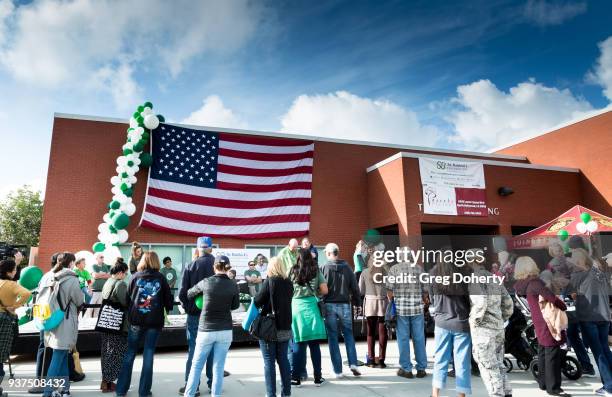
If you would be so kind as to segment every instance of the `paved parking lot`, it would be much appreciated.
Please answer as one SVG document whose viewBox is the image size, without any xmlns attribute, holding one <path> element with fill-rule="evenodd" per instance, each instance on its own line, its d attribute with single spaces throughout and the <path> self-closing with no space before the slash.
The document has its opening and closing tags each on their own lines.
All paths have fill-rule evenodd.
<svg viewBox="0 0 612 397">
<path fill-rule="evenodd" d="M 329 381 L 320 388 L 316 388 L 311 381 L 304 382 L 301 388 L 293 390 L 293 396 L 349 396 L 353 397 L 370 396 L 419 396 L 428 397 L 431 392 L 431 377 L 430 373 L 432 358 L 433 341 L 430 337 L 427 346 L 430 365 L 427 378 L 409 380 L 396 376 L 398 353 L 396 341 L 389 341 L 387 360 L 389 367 L 385 369 L 362 368 L 363 375 L 359 378 L 349 377 L 343 380 L 336 380 L 333 375 L 327 345 L 322 345 L 323 376 Z M 231 376 L 227 378 L 224 387 L 224 396 L 265 396 L 262 358 L 258 348 L 251 346 L 239 346 L 231 349 L 226 364 L 226 369 L 231 372 Z M 182 385 L 185 356 L 184 352 L 161 352 L 156 356 L 153 395 L 159 397 L 176 396 L 178 388 Z M 82 359 L 82 365 L 87 375 L 85 380 L 73 385 L 71 394 L 76 397 L 104 395 L 98 391 L 101 378 L 99 357 L 90 356 Z M 530 374 L 516 369 L 510 374 L 515 396 L 538 397 L 547 395 L 538 389 L 537 384 Z M 593 391 L 601 386 L 597 378 L 583 378 L 579 380 L 571 382 L 564 379 L 563 388 L 576 396 L 594 396 Z M 22 358 L 12 365 L 17 376 L 30 376 L 34 371 L 35 363 L 31 360 Z M 473 396 L 488 396 L 480 378 L 472 377 Z M 128 396 L 137 396 L 137 381 L 141 363 L 137 358 L 132 384 L 133 386 Z M 364 359 L 367 349 L 364 342 L 359 342 L 357 347 L 359 359 Z M 454 385 L 452 378 L 443 396 L 455 396 Z M 28 396 L 26 393 L 12 392 L 8 395 Z"/>
</svg>

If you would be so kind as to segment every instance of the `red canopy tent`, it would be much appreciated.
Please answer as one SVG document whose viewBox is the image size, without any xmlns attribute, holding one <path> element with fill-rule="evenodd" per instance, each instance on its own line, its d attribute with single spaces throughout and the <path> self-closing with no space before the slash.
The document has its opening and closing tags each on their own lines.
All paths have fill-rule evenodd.
<svg viewBox="0 0 612 397">
<path fill-rule="evenodd" d="M 508 249 L 525 249 L 542 248 L 547 247 L 552 238 L 559 239 L 558 234 L 561 229 L 567 231 L 569 236 L 576 235 L 588 235 L 599 232 L 612 232 L 612 218 L 598 213 L 580 205 L 576 205 L 556 218 L 533 230 L 508 240 Z M 589 231 L 585 230 L 589 225 L 584 223 L 580 215 L 584 213 L 588 213 L 591 218 L 590 222 L 595 222 L 596 226 L 596 230 Z M 594 225 L 590 225 L 591 229 Z"/>
</svg>

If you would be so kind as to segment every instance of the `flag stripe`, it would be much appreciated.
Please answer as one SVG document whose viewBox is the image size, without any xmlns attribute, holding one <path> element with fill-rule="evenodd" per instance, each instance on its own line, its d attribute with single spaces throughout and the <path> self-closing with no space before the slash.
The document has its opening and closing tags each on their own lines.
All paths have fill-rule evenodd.
<svg viewBox="0 0 612 397">
<path fill-rule="evenodd" d="M 297 153 L 310 152 L 314 150 L 314 144 L 307 145 L 301 146 L 279 146 L 259 145 L 244 143 L 240 143 L 224 140 L 219 141 L 219 148 L 224 149 L 228 149 L 246 152 L 271 153 L 269 154 L 278 153 Z"/>
<path fill-rule="evenodd" d="M 217 189 L 186 185 L 154 179 L 150 179 L 149 184 L 150 188 L 169 191 L 174 191 L 197 196 L 207 197 L 221 199 L 247 201 L 259 201 L 294 198 L 311 198 L 310 183 L 307 188 L 282 191 L 273 191 L 251 192 L 247 195 L 242 192 L 232 189 L 220 188 L 217 183 Z"/>
<path fill-rule="evenodd" d="M 219 164 L 217 168 L 219 172 L 230 174 L 240 175 L 247 176 L 283 176 L 301 173 L 305 173 L 312 174 L 312 166 L 303 166 L 291 168 L 277 169 L 262 169 L 250 168 L 228 165 L 223 164 Z"/>
<path fill-rule="evenodd" d="M 255 217 L 242 218 L 230 217 L 224 217 L 196 214 L 158 207 L 148 204 L 146 209 L 147 213 L 153 214 L 182 221 L 202 224 L 235 226 L 248 225 L 258 225 L 278 223 L 309 222 L 309 214 L 270 215 Z"/>
<path fill-rule="evenodd" d="M 297 182 L 312 182 L 312 174 L 303 174 L 299 173 L 290 175 L 280 176 L 247 176 L 232 174 L 228 174 L 221 172 L 217 172 L 217 180 L 220 182 L 254 185 L 276 185 L 280 188 L 284 188 L 286 184 Z"/>
<path fill-rule="evenodd" d="M 241 184 L 219 181 L 217 184 L 217 188 L 226 190 L 244 192 L 248 193 L 279 192 L 288 192 L 292 190 L 297 190 L 299 191 L 311 189 L 311 182 L 296 182 L 279 185 L 261 185 Z"/>
<path fill-rule="evenodd" d="M 252 160 L 269 161 L 286 161 L 299 160 L 313 157 L 313 152 L 311 151 L 299 153 L 265 153 L 249 152 L 227 149 L 219 148 L 219 155 L 229 157 L 240 158 Z"/>
<path fill-rule="evenodd" d="M 233 237 L 244 239 L 255 239 L 274 238 L 289 237 L 287 236 L 295 237 L 299 237 L 308 235 L 308 229 L 298 231 L 298 230 L 287 232 L 288 231 L 260 233 L 240 234 L 230 234 Z M 213 231 L 209 233 L 198 232 L 194 232 L 162 226 L 148 220 L 144 219 L 141 223 L 142 226 L 168 233 L 175 234 L 193 236 L 200 236 L 205 233 L 207 236 L 215 238 L 220 237 L 227 237 L 228 234 L 219 234 Z"/>
<path fill-rule="evenodd" d="M 288 147 L 297 146 L 303 146 L 308 145 L 314 143 L 310 141 L 294 139 L 284 139 L 266 138 L 251 136 L 242 136 L 234 134 L 222 134 L 222 139 L 223 141 L 257 145 L 266 146 L 284 146 Z"/>
<path fill-rule="evenodd" d="M 193 214 L 217 216 L 222 212 L 225 217 L 248 218 L 266 216 L 272 216 L 296 214 L 310 214 L 310 207 L 305 205 L 301 206 L 286 206 L 272 207 L 253 209 L 221 208 L 212 206 L 208 206 L 182 202 L 151 196 L 147 200 L 147 205 L 151 205 L 159 208 L 175 210 L 183 212 L 188 212 Z"/>
<path fill-rule="evenodd" d="M 253 225 L 231 226 L 212 224 L 205 224 L 190 222 L 164 217 L 146 212 L 143 219 L 150 222 L 163 225 L 175 229 L 204 234 L 210 233 L 225 234 L 242 234 L 265 233 L 287 231 L 300 231 L 308 229 L 308 222 L 299 222 L 277 223 Z"/>
<path fill-rule="evenodd" d="M 162 190 L 153 188 L 149 188 L 149 195 L 151 196 L 189 203 L 203 205 L 225 208 L 237 208 L 248 209 L 265 208 L 281 206 L 304 205 L 310 205 L 310 198 L 298 198 L 280 199 L 261 201 L 249 201 L 235 200 L 219 199 L 215 198 L 198 196 L 177 192 Z"/>
<path fill-rule="evenodd" d="M 219 165 L 223 164 L 248 168 L 261 169 L 281 169 L 294 168 L 304 166 L 313 166 L 313 158 L 308 158 L 292 161 L 262 161 L 229 157 L 219 156 L 218 161 Z"/>
</svg>

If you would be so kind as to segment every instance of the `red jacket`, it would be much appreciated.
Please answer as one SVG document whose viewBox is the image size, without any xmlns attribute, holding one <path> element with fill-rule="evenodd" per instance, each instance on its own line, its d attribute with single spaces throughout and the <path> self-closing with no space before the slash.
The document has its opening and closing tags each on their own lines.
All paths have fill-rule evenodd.
<svg viewBox="0 0 612 397">
<path fill-rule="evenodd" d="M 531 313 L 533 324 L 534 322 L 535 331 L 538 342 L 541 346 L 548 347 L 558 346 L 564 343 L 564 340 L 558 341 L 553 338 L 543 317 L 539 304 L 539 296 L 541 296 L 547 301 L 552 303 L 564 312 L 567 308 L 564 302 L 552 293 L 549 289 L 545 287 L 544 282 L 534 275 L 526 279 L 517 281 L 514 286 L 518 295 L 526 296 Z"/>
</svg>

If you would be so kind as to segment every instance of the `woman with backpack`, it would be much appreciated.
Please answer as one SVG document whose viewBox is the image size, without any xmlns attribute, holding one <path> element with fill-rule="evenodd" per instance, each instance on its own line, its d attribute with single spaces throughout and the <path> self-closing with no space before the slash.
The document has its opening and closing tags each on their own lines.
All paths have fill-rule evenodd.
<svg viewBox="0 0 612 397">
<path fill-rule="evenodd" d="M 69 371 L 68 356 L 70 352 L 76 345 L 78 334 L 78 310 L 84 303 L 84 297 L 77 274 L 72 270 L 76 260 L 75 256 L 68 251 L 58 256 L 56 265 L 52 270 L 52 274 L 47 280 L 48 284 L 42 286 L 44 291 L 47 287 L 57 291 L 49 295 L 52 299 L 55 297 L 59 306 L 65 313 L 63 320 L 54 328 L 45 332 L 45 346 L 52 348 L 52 356 L 47 373 L 47 378 L 65 378 L 62 394 L 64 396 L 70 395 L 69 388 Z M 48 397 L 53 393 L 50 388 L 46 388 L 43 396 Z M 43 290 L 40 296 L 45 295 Z"/>
<path fill-rule="evenodd" d="M 12 260 L 2 260 L 0 263 L 0 384 L 5 374 L 3 364 L 8 358 L 11 350 L 15 333 L 17 326 L 17 317 L 15 313 L 15 309 L 26 304 L 31 294 L 31 292 L 14 281 L 17 270 L 16 262 Z"/>
<path fill-rule="evenodd" d="M 184 394 L 189 397 L 193 397 L 199 394 L 198 389 L 203 368 L 212 353 L 213 371 L 211 390 L 211 396 L 219 397 L 222 393 L 225 359 L 232 341 L 232 331 L 233 327 L 231 311 L 239 308 L 239 292 L 236 283 L 228 277 L 226 269 L 230 262 L 226 256 L 220 255 L 215 258 L 214 265 L 214 275 L 206 278 L 196 284 L 187 291 L 187 299 L 193 299 L 201 295 L 203 299 L 202 311 L 199 320 L 198 330 L 192 366 L 190 370 Z"/>
<path fill-rule="evenodd" d="M 292 318 L 291 301 L 286 298 L 293 295 L 293 286 L 285 274 L 283 265 L 277 257 L 272 257 L 268 263 L 267 272 L 267 277 L 263 283 L 259 292 L 254 299 L 254 303 L 257 308 L 261 308 L 260 316 L 264 316 L 270 313 L 274 315 L 276 330 L 276 340 L 272 341 L 259 340 L 260 347 L 264 360 L 264 369 L 267 397 L 276 396 L 276 375 L 275 366 L 278 362 L 281 377 L 282 391 L 281 396 L 291 396 L 291 370 L 288 358 L 288 343 L 292 336 Z"/>
<path fill-rule="evenodd" d="M 128 347 L 121 368 L 115 391 L 117 396 L 125 396 L 130 386 L 134 361 L 140 344 L 144 341 L 143 360 L 138 392 L 139 396 L 151 396 L 154 356 L 158 338 L 164 325 L 165 311 L 169 312 L 173 306 L 173 297 L 169 286 L 165 278 L 160 272 L 160 262 L 157 253 L 149 251 L 143 254 L 141 261 L 138 265 L 139 271 L 132 276 L 128 290 L 129 299 L 128 306 L 128 319 L 129 323 L 128 336 Z"/>
<path fill-rule="evenodd" d="M 104 393 L 115 391 L 116 387 L 115 381 L 118 377 L 127 348 L 127 342 L 128 322 L 124 315 L 121 334 L 117 334 L 105 332 L 101 332 L 101 359 L 102 381 L 99 389 Z M 104 285 L 102 292 L 102 297 L 103 301 L 107 300 L 119 305 L 126 310 L 128 306 L 128 297 L 127 286 L 124 280 L 128 272 L 128 265 L 124 262 L 122 258 L 118 258 L 115 264 L 110 271 L 111 276 Z"/>
<path fill-rule="evenodd" d="M 292 317 L 292 328 L 294 341 L 297 346 L 292 353 L 292 376 L 291 384 L 297 387 L 301 385 L 300 375 L 305 372 L 306 364 L 306 350 L 309 349 L 314 373 L 314 384 L 320 387 L 326 380 L 322 377 L 321 362 L 320 341 L 328 339 L 324 321 L 318 305 L 318 295 L 326 295 L 328 291 L 326 280 L 320 271 L 309 250 L 299 248 L 296 264 L 290 269 L 289 278 L 293 285 L 293 298 L 291 303 Z"/>
</svg>

